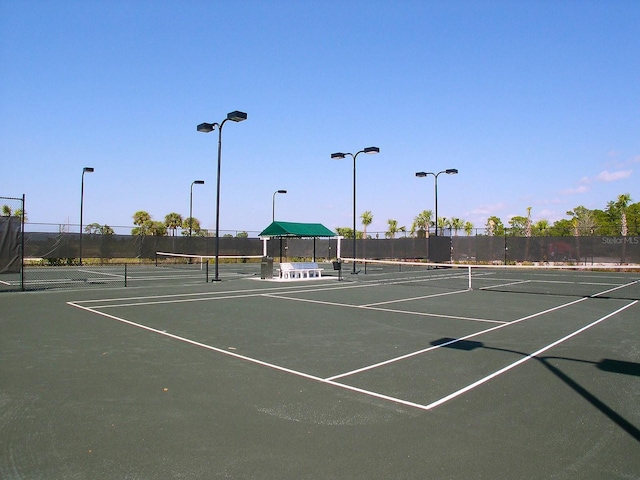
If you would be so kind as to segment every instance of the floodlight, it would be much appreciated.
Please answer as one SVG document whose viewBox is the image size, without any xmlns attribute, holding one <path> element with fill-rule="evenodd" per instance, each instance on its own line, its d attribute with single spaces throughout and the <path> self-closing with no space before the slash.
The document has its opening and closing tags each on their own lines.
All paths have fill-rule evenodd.
<svg viewBox="0 0 640 480">
<path fill-rule="evenodd" d="M 231 120 L 235 122 L 239 122 L 243 121 L 247 119 L 247 113 L 242 112 L 238 111 L 235 111 L 227 114 L 227 120 Z"/>
<path fill-rule="evenodd" d="M 215 127 L 215 124 L 207 123 L 202 123 L 197 126 L 197 131 L 200 132 L 205 133 L 209 133 L 213 131 Z"/>
</svg>

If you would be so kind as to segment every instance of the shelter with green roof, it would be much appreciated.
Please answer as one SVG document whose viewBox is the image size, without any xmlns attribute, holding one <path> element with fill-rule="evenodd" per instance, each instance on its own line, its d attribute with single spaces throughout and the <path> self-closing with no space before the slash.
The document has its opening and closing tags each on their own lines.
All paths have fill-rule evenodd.
<svg viewBox="0 0 640 480">
<path fill-rule="evenodd" d="M 258 235 L 264 240 L 264 256 L 267 256 L 267 247 L 266 241 L 270 238 L 313 238 L 314 242 L 314 262 L 315 260 L 315 239 L 319 237 L 326 238 L 337 237 L 338 235 L 320 223 L 306 223 L 292 222 L 274 221 Z"/>
<path fill-rule="evenodd" d="M 302 223 L 292 222 L 274 221 L 259 234 L 260 237 L 285 237 L 306 238 L 329 237 L 334 237 L 338 235 L 320 223 Z"/>
</svg>

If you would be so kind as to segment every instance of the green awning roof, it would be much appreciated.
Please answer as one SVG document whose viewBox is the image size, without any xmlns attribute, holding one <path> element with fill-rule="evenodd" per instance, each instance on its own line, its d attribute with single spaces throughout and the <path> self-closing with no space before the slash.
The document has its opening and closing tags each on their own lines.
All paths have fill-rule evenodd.
<svg viewBox="0 0 640 480">
<path fill-rule="evenodd" d="M 323 225 L 318 223 L 300 223 L 276 221 L 272 223 L 259 234 L 260 237 L 334 237 L 336 234 Z"/>
</svg>

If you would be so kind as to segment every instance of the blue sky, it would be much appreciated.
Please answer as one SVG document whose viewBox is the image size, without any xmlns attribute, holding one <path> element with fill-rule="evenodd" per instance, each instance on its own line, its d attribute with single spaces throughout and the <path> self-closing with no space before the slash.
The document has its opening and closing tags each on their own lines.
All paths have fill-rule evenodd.
<svg viewBox="0 0 640 480">
<path fill-rule="evenodd" d="M 330 160 L 331 152 L 355 152 L 367 146 L 379 146 L 381 154 L 357 156 L 357 212 L 372 211 L 374 220 L 368 231 L 385 232 L 389 218 L 408 228 L 421 210 L 434 209 L 434 177 L 416 178 L 414 172 L 458 168 L 459 175 L 438 177 L 438 215 L 461 218 L 482 229 L 488 216 L 497 215 L 503 222 L 532 208 L 532 219 L 558 220 L 574 207 L 601 208 L 624 192 L 639 202 L 640 140 L 640 1 L 332 1 L 172 1 L 152 0 L 66 1 L 0 0 L 0 154 L 3 196 L 26 196 L 29 222 L 78 224 L 82 167 L 92 166 L 96 172 L 85 175 L 84 222 L 130 227 L 134 211 L 146 210 L 158 221 L 172 211 L 188 216 L 191 181 L 202 178 L 206 185 L 194 185 L 194 214 L 206 228 L 214 228 L 217 134 L 197 133 L 196 124 L 222 121 L 228 112 L 239 110 L 249 114 L 245 123 L 227 122 L 223 129 L 220 229 L 259 231 L 271 222 L 273 191 L 289 190 L 275 199 L 277 220 L 319 222 L 331 228 L 352 225 L 352 160 Z"/>
</svg>

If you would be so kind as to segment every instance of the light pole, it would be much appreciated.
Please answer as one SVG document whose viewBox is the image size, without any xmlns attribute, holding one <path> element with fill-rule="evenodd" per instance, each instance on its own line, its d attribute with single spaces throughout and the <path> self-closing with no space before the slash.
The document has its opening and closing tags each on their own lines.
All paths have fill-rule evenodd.
<svg viewBox="0 0 640 480">
<path fill-rule="evenodd" d="M 276 221 L 275 220 L 275 198 L 276 194 L 286 194 L 287 192 L 287 190 L 278 190 L 273 194 L 272 207 L 272 222 Z"/>
<path fill-rule="evenodd" d="M 353 259 L 354 257 L 352 274 L 357 274 L 356 267 L 356 216 L 357 218 L 356 209 L 356 158 L 360 153 L 373 154 L 379 153 L 380 149 L 377 147 L 371 146 L 373 147 L 367 147 L 359 151 L 355 154 L 349 153 L 342 153 L 340 152 L 331 154 L 331 159 L 343 159 L 350 155 L 353 159 Z"/>
<path fill-rule="evenodd" d="M 190 192 L 190 200 L 189 221 L 189 237 L 193 236 L 192 235 L 192 222 L 193 218 L 192 215 L 193 184 L 201 185 L 205 183 L 203 180 L 196 180 L 191 183 Z"/>
<path fill-rule="evenodd" d="M 227 118 L 220 123 L 202 123 L 197 126 L 197 132 L 210 133 L 217 127 L 219 132 L 218 139 L 217 168 L 217 184 L 216 207 L 216 235 L 215 258 L 215 275 L 213 281 L 219 281 L 219 271 L 218 267 L 219 253 L 219 221 L 220 199 L 220 184 L 221 162 L 222 127 L 227 120 L 230 120 L 236 122 L 240 122 L 247 119 L 247 114 L 239 111 L 235 111 L 227 114 Z"/>
<path fill-rule="evenodd" d="M 425 177 L 429 175 L 433 175 L 435 179 L 435 236 L 438 236 L 438 203 L 437 184 L 437 180 L 439 175 L 443 173 L 450 174 L 458 174 L 458 169 L 448 169 L 438 172 L 437 174 L 432 172 L 416 172 L 415 175 L 417 177 Z"/>
<path fill-rule="evenodd" d="M 81 191 L 80 217 L 80 231 L 79 254 L 79 264 L 82 265 L 82 252 L 83 230 L 83 208 L 84 186 L 84 177 L 85 173 L 94 173 L 94 167 L 84 167 L 82 172 Z"/>
</svg>

